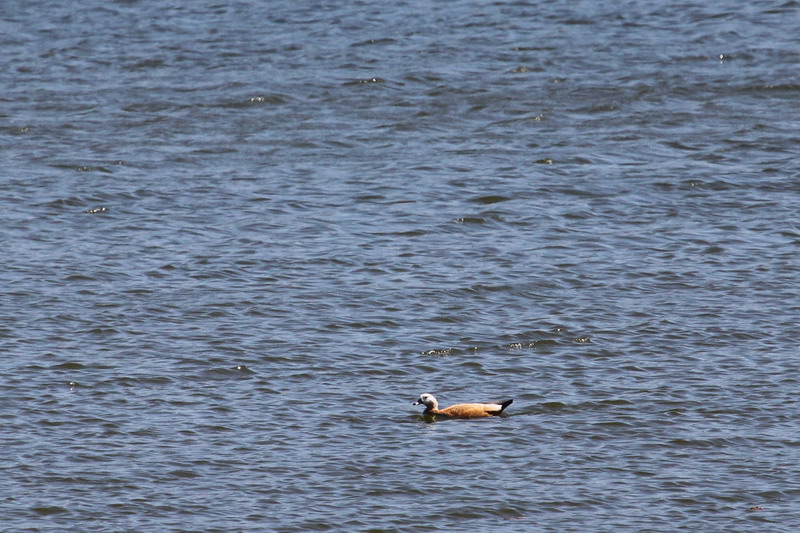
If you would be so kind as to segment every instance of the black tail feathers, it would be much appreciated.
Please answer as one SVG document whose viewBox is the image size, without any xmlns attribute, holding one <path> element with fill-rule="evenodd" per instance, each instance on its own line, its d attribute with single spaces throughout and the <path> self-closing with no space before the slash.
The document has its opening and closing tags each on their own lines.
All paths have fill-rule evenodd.
<svg viewBox="0 0 800 533">
<path fill-rule="evenodd" d="M 507 407 L 513 403 L 513 399 L 509 399 L 501 402 L 499 402 L 502 407 L 501 412 L 500 410 L 501 414 Z"/>
</svg>

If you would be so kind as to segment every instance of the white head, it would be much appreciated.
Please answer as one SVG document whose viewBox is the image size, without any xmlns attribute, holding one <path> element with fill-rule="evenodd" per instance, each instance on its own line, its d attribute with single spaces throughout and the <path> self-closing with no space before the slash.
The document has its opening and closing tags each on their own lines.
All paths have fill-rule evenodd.
<svg viewBox="0 0 800 533">
<path fill-rule="evenodd" d="M 438 409 L 438 403 L 434 396 L 428 393 L 424 393 L 419 396 L 418 400 L 412 405 L 417 405 L 421 404 L 425 405 L 427 409 Z"/>
</svg>

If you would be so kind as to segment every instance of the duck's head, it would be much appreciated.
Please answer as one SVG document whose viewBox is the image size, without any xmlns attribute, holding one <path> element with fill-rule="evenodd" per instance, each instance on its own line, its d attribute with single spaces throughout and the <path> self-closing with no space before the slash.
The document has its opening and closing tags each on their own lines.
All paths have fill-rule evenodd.
<svg viewBox="0 0 800 533">
<path fill-rule="evenodd" d="M 428 393 L 424 393 L 419 396 L 417 401 L 412 404 L 414 405 L 418 405 L 422 404 L 426 406 L 426 408 L 434 409 L 438 409 L 438 403 L 434 396 Z"/>
</svg>

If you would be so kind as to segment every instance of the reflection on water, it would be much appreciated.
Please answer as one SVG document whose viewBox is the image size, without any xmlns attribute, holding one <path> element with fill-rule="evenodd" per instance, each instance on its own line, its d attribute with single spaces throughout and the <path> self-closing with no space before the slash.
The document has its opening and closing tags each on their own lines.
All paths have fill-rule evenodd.
<svg viewBox="0 0 800 533">
<path fill-rule="evenodd" d="M 796 5 L 772 1 L 744 5 L 539 3 L 407 2 L 369 6 L 310 3 L 85 3 L 67 8 L 36 2 L 3 8 L 2 136 L 0 361 L 7 391 L 1 404 L 3 521 L 7 530 L 165 531 L 453 530 L 794 531 L 798 528 L 796 417 L 798 309 L 797 78 Z M 453 403 L 514 396 L 513 407 L 503 417 L 430 423 L 409 401 L 426 389 Z"/>
</svg>

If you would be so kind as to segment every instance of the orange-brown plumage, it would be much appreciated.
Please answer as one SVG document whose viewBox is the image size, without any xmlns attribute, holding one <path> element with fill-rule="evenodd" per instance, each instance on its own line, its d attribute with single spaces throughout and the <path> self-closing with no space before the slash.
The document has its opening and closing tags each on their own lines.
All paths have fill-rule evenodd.
<svg viewBox="0 0 800 533">
<path fill-rule="evenodd" d="M 438 409 L 438 401 L 430 394 L 426 393 L 421 395 L 414 405 L 424 404 L 426 408 L 423 415 L 435 415 L 453 418 L 476 418 L 500 415 L 508 405 L 512 403 L 513 399 L 506 400 L 502 402 L 492 403 L 472 403 L 458 404 L 442 409 Z"/>
</svg>

